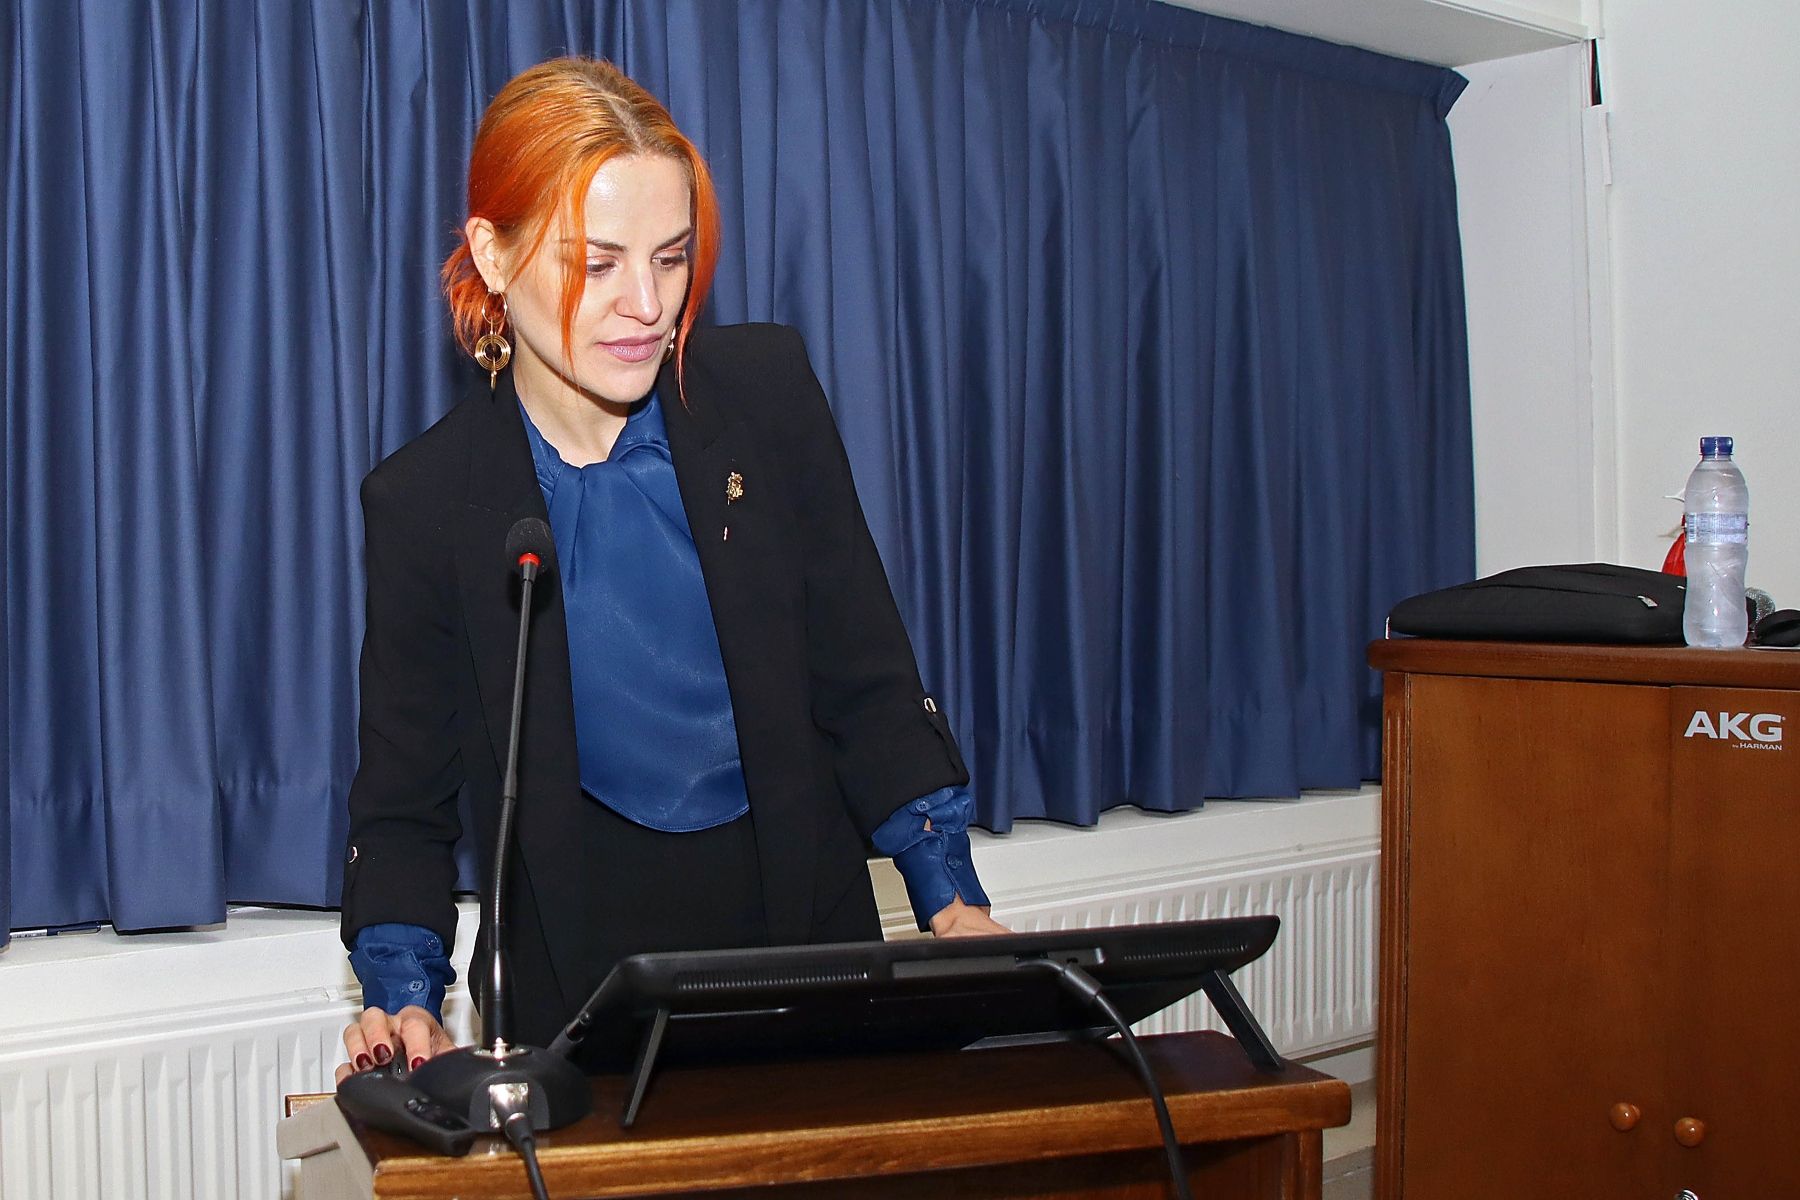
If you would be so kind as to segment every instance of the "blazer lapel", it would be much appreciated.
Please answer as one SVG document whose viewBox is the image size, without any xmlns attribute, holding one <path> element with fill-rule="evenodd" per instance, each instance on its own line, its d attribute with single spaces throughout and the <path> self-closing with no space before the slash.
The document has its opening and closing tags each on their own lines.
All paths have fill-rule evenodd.
<svg viewBox="0 0 1800 1200">
<path fill-rule="evenodd" d="M 681 392 L 673 364 L 663 367 L 657 387 L 680 491 L 692 534 L 709 580 L 715 557 L 712 542 L 727 542 L 725 512 L 727 506 L 726 483 L 736 461 L 738 431 L 728 428 L 714 397 L 705 389 L 690 387 L 685 398 Z"/>
<path fill-rule="evenodd" d="M 745 425 L 732 414 L 720 384 L 697 370 L 690 372 L 685 403 L 671 366 L 663 369 L 658 386 L 680 492 L 700 561 L 729 688 L 743 769 L 754 816 L 759 859 L 766 878 L 783 878 L 795 870 L 794 856 L 810 857 L 812 824 L 787 788 L 772 785 L 782 772 L 777 763 L 793 751 L 780 704 L 770 704 L 770 684 L 790 678 L 794 663 L 803 659 L 804 586 L 785 498 L 787 489 Z M 798 889 L 765 887 L 765 920 L 775 943 L 803 941 L 811 924 L 811 898 Z"/>
<path fill-rule="evenodd" d="M 503 374 L 498 388 L 482 406 L 472 428 L 466 507 L 457 544 L 457 567 L 484 715 L 497 769 L 503 772 L 509 727 L 521 586 L 505 560 L 506 538 L 513 524 L 526 516 L 548 520 L 509 371 Z M 528 653 L 528 690 L 535 726 L 550 726 L 542 732 L 568 735 L 570 762 L 574 762 L 572 701 L 567 640 L 560 589 L 554 577 L 534 589 L 534 614 Z"/>
<path fill-rule="evenodd" d="M 563 1010 L 579 1001 L 555 967 L 579 959 L 580 931 L 587 911 L 579 838 L 581 797 L 566 623 L 559 577 L 554 572 L 534 586 L 519 764 L 518 852 L 513 887 L 526 886 L 532 893 Z M 491 396 L 477 400 L 477 418 L 471 424 L 466 500 L 457 538 L 456 565 L 483 717 L 493 755 L 496 786 L 503 781 L 510 718 L 522 588 L 505 557 L 505 541 L 513 524 L 525 516 L 548 520 L 510 373 L 504 371 Z M 486 830 L 478 843 L 491 853 L 494 830 Z"/>
</svg>

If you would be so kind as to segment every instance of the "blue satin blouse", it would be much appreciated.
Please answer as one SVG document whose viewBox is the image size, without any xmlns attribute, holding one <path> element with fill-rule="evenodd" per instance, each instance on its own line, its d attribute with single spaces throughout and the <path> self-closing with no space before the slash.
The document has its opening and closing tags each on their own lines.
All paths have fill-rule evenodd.
<svg viewBox="0 0 1800 1200">
<path fill-rule="evenodd" d="M 565 462 L 521 409 L 557 552 L 568 635 L 581 784 L 589 796 L 636 824 L 666 832 L 690 832 L 721 825 L 749 811 L 722 657 L 697 553 L 681 501 L 660 406 L 654 393 L 626 422 L 606 459 L 580 468 Z"/>
</svg>

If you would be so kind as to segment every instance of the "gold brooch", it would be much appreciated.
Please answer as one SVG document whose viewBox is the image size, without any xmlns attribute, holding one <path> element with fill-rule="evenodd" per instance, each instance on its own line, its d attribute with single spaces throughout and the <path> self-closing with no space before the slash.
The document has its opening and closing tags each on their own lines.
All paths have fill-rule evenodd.
<svg viewBox="0 0 1800 1200">
<path fill-rule="evenodd" d="M 744 480 L 742 475 L 735 471 L 731 471 L 726 480 L 725 495 L 728 503 L 734 503 L 742 499 L 744 492 Z"/>
</svg>

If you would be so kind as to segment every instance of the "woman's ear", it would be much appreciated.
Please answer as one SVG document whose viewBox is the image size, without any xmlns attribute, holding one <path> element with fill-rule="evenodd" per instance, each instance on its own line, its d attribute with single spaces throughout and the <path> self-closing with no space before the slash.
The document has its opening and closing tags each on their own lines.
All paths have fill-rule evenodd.
<svg viewBox="0 0 1800 1200">
<path fill-rule="evenodd" d="M 482 217 L 471 217 L 464 226 L 464 232 L 469 242 L 474 264 L 489 289 L 496 292 L 504 292 L 509 278 L 506 261 L 497 232 L 491 221 Z"/>
</svg>

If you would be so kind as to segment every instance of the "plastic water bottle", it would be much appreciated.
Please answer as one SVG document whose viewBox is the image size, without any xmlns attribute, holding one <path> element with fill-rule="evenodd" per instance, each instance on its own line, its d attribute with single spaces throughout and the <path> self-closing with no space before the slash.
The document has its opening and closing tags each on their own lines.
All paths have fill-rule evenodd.
<svg viewBox="0 0 1800 1200">
<path fill-rule="evenodd" d="M 1729 437 L 1701 438 L 1701 460 L 1689 477 L 1684 495 L 1687 581 L 1683 623 L 1685 640 L 1691 646 L 1714 648 L 1741 647 L 1748 637 L 1745 578 L 1747 560 L 1748 490 L 1743 475 L 1732 460 L 1733 439 Z"/>
</svg>

